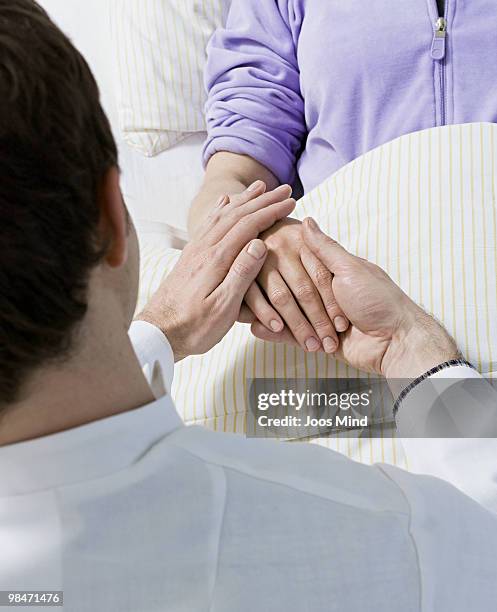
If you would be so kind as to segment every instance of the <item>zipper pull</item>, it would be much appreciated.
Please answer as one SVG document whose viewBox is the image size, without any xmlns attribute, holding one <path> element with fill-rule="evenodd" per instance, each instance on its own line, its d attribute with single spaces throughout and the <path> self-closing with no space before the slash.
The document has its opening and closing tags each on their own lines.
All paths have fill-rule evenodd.
<svg viewBox="0 0 497 612">
<path fill-rule="evenodd" d="M 435 29 L 431 47 L 431 57 L 436 60 L 440 60 L 444 58 L 445 54 L 445 47 L 447 28 L 447 23 L 444 17 L 439 17 L 435 24 Z"/>
</svg>

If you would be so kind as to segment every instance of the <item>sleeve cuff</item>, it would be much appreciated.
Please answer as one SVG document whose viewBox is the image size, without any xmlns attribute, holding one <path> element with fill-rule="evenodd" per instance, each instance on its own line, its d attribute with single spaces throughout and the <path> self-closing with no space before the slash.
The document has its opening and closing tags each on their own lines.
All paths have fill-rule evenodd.
<svg viewBox="0 0 497 612">
<path fill-rule="evenodd" d="M 476 370 L 472 367 L 468 365 L 457 365 L 435 373 L 430 376 L 431 379 L 463 379 L 472 378 L 483 379 L 482 375 Z"/>
<path fill-rule="evenodd" d="M 497 393 L 485 378 L 470 366 L 458 365 L 432 374 L 413 388 L 399 404 L 396 419 L 397 428 L 399 436 L 405 438 L 447 438 L 486 437 L 495 435 L 497 424 Z"/>
<path fill-rule="evenodd" d="M 255 134 L 247 129 L 243 130 L 239 129 L 236 136 L 224 134 L 216 134 L 216 128 L 210 132 L 209 138 L 204 147 L 203 156 L 203 164 L 205 168 L 209 160 L 215 153 L 223 151 L 249 156 L 264 166 L 283 184 L 293 184 L 296 176 L 295 160 L 291 154 L 272 137 L 259 132 Z"/>
<path fill-rule="evenodd" d="M 170 393 L 172 385 L 174 373 L 174 355 L 170 344 L 166 336 L 156 326 L 144 321 L 134 321 L 131 325 L 128 333 L 136 355 L 142 367 L 145 376 L 156 397 L 161 397 L 166 391 Z"/>
<path fill-rule="evenodd" d="M 470 363 L 461 358 L 459 359 L 453 359 L 439 364 L 413 380 L 402 389 L 395 402 L 393 409 L 393 414 L 395 418 L 402 402 L 404 402 L 405 398 L 422 383 L 426 380 L 435 376 L 437 373 L 446 372 L 454 367 L 459 366 L 466 367 L 474 369 Z M 446 376 L 442 378 L 452 378 Z"/>
</svg>

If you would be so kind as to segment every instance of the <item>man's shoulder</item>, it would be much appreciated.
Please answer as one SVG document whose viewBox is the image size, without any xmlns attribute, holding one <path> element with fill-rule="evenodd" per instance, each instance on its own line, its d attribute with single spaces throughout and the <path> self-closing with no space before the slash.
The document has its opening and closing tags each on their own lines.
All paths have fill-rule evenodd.
<svg viewBox="0 0 497 612">
<path fill-rule="evenodd" d="M 238 434 L 216 433 L 201 427 L 183 427 L 169 437 L 168 443 L 180 448 L 201 462 L 224 472 L 232 477 L 236 475 L 294 489 L 304 495 L 316 496 L 334 502 L 376 512 L 386 511 L 408 514 L 409 509 L 397 485 L 375 466 L 367 466 L 350 460 L 342 454 L 313 444 L 259 439 L 250 439 Z"/>
</svg>

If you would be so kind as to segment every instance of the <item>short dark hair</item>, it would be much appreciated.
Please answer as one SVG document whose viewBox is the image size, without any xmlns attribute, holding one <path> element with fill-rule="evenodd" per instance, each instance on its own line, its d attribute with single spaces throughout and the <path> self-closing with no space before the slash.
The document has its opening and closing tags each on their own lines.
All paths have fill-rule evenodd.
<svg viewBox="0 0 497 612">
<path fill-rule="evenodd" d="M 100 104 L 98 87 L 85 60 L 39 5 L 31 0 L 0 0 L 0 405 L 16 401 L 29 374 L 42 364 L 69 354 L 76 326 L 83 318 L 87 309 L 87 287 L 90 271 L 103 257 L 105 250 L 96 238 L 99 219 L 98 192 L 103 177 L 110 168 L 117 165 L 117 149 L 108 121 Z"/>
</svg>

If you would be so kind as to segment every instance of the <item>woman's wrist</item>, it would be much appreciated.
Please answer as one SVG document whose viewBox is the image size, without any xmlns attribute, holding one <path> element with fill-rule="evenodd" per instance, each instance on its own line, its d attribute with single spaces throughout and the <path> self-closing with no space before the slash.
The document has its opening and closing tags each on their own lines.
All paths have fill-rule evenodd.
<svg viewBox="0 0 497 612">
<path fill-rule="evenodd" d="M 194 236 L 196 231 L 203 226 L 205 220 L 212 210 L 216 205 L 220 198 L 226 195 L 243 192 L 248 186 L 237 179 L 228 176 L 220 178 L 206 178 L 199 192 L 192 202 L 188 217 L 188 229 L 190 236 Z"/>
</svg>

